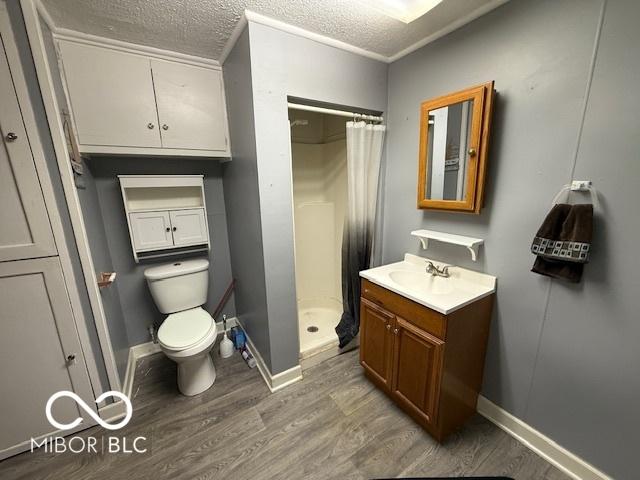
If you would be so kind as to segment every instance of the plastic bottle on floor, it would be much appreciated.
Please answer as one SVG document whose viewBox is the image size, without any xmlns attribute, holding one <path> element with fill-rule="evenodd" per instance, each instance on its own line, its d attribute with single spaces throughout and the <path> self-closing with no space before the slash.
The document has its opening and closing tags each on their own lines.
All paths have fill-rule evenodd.
<svg viewBox="0 0 640 480">
<path fill-rule="evenodd" d="M 241 349 L 241 354 L 243 358 L 249 367 L 252 368 L 256 367 L 256 360 L 248 350 L 246 347 L 245 347 Z"/>
</svg>

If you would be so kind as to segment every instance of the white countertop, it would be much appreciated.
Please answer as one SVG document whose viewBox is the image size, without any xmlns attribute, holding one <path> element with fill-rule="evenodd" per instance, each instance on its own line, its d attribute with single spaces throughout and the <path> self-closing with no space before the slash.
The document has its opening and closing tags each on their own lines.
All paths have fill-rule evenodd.
<svg viewBox="0 0 640 480">
<path fill-rule="evenodd" d="M 361 271 L 360 276 L 380 286 L 436 311 L 446 315 L 496 291 L 496 277 L 455 266 L 449 268 L 449 278 L 435 277 L 426 272 L 426 262 L 431 261 L 434 265 L 441 267 L 447 264 L 406 253 L 403 261 Z"/>
</svg>

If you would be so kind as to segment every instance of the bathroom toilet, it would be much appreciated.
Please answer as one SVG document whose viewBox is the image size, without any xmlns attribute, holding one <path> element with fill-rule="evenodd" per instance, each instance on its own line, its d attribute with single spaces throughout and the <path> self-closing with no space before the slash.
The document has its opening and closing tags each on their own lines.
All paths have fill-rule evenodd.
<svg viewBox="0 0 640 480">
<path fill-rule="evenodd" d="M 157 337 L 162 351 L 178 365 L 177 381 L 180 393 L 189 396 L 200 394 L 212 386 L 216 377 L 216 372 L 210 353 L 214 345 L 217 334 L 216 324 L 212 317 L 201 307 L 206 301 L 208 286 L 208 272 L 209 262 L 205 259 L 193 259 L 152 267 L 145 270 L 144 275 L 155 303 L 160 311 L 168 315 L 158 330 Z"/>
</svg>

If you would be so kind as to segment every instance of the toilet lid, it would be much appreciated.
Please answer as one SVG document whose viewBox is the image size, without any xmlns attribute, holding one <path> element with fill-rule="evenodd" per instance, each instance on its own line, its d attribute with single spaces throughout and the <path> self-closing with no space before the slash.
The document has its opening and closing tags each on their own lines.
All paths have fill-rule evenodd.
<svg viewBox="0 0 640 480">
<path fill-rule="evenodd" d="M 207 335 L 215 325 L 212 318 L 206 311 L 201 308 L 195 308 L 188 310 L 179 312 L 169 315 L 164 321 L 158 331 L 158 339 L 161 344 L 167 348 L 176 350 L 185 349 L 197 343 L 207 336 Z"/>
</svg>

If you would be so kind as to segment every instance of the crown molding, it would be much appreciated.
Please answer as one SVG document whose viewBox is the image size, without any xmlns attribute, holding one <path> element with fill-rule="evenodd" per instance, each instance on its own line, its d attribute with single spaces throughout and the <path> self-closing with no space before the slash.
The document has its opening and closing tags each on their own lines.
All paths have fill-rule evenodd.
<svg viewBox="0 0 640 480">
<path fill-rule="evenodd" d="M 229 55 L 237 42 L 239 38 L 248 24 L 246 15 L 246 11 L 245 11 L 234 28 L 233 32 L 227 41 L 221 53 L 219 60 L 220 65 L 223 65 Z"/>
<path fill-rule="evenodd" d="M 140 53 L 161 58 L 170 58 L 187 63 L 199 64 L 209 66 L 219 66 L 223 64 L 249 22 L 261 24 L 288 33 L 384 63 L 392 63 L 437 40 L 469 23 L 508 2 L 510 0 L 493 0 L 481 6 L 464 17 L 459 19 L 393 55 L 387 56 L 370 51 L 284 22 L 247 9 L 243 13 L 226 43 L 221 53 L 219 60 L 215 60 L 127 42 L 116 40 L 57 27 L 41 0 L 35 0 L 36 6 L 42 18 L 56 38 L 109 47 L 120 50 Z"/>
<path fill-rule="evenodd" d="M 378 61 L 388 63 L 389 57 L 328 37 L 317 33 L 306 30 L 300 27 L 294 26 L 284 22 L 249 10 L 245 10 L 244 15 L 247 21 L 268 26 L 293 35 L 305 38 L 336 48 Z"/>
<path fill-rule="evenodd" d="M 387 63 L 392 63 L 435 41 L 460 28 L 502 5 L 508 2 L 510 0 L 492 0 L 473 11 L 467 15 L 455 21 L 443 28 L 439 30 L 393 55 L 387 58 Z"/>
<path fill-rule="evenodd" d="M 107 38 L 63 28 L 57 28 L 53 35 L 56 40 L 61 40 L 101 47 L 106 47 L 111 49 L 128 53 L 140 54 L 149 57 L 170 60 L 193 65 L 207 67 L 220 67 L 220 63 L 216 60 L 191 55 L 128 42 Z"/>
<path fill-rule="evenodd" d="M 37 10 L 42 19 L 52 32 L 54 39 L 59 40 L 71 41 L 77 43 L 107 48 L 128 53 L 139 54 L 154 58 L 177 61 L 183 63 L 198 66 L 219 68 L 221 63 L 216 60 L 182 53 L 103 37 L 56 26 L 51 16 L 41 0 L 36 0 L 35 3 Z"/>
</svg>

